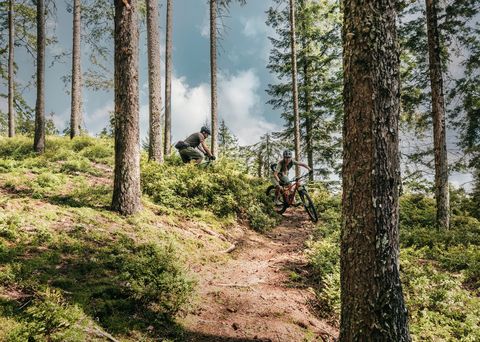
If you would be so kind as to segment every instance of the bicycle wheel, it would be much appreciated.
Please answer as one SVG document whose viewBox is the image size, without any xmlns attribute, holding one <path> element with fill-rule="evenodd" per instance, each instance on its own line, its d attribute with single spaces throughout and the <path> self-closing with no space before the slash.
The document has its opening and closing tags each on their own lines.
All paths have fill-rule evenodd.
<svg viewBox="0 0 480 342">
<path fill-rule="evenodd" d="M 276 188 L 273 184 L 267 188 L 266 194 L 274 204 L 275 210 L 278 214 L 283 214 L 288 207 L 288 202 L 284 194 L 283 193 L 281 197 L 280 198 L 281 205 L 280 202 L 277 206 L 275 194 Z"/>
<path fill-rule="evenodd" d="M 299 191 L 299 193 L 300 197 L 305 209 L 307 212 L 310 218 L 313 222 L 317 222 L 318 221 L 318 217 L 315 206 L 309 195 L 306 190 L 303 189 Z"/>
</svg>

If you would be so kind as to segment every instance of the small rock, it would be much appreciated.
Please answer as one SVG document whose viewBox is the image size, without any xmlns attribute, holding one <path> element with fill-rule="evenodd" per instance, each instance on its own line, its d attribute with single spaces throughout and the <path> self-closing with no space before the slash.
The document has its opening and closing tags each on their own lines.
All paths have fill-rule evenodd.
<svg viewBox="0 0 480 342">
<path fill-rule="evenodd" d="M 308 327 L 306 323 L 301 321 L 297 321 L 296 324 L 302 328 L 307 329 Z"/>
<path fill-rule="evenodd" d="M 238 323 L 233 323 L 232 326 L 234 330 L 236 330 L 240 329 L 240 327 Z"/>
<path fill-rule="evenodd" d="M 235 313 L 237 310 L 234 308 L 227 308 L 227 312 L 228 311 L 232 313 Z"/>
</svg>

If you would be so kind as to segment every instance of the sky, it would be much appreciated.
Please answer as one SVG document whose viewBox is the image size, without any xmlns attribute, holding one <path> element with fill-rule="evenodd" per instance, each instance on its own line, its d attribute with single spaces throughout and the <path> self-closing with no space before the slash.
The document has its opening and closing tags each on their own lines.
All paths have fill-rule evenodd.
<svg viewBox="0 0 480 342">
<path fill-rule="evenodd" d="M 272 1 L 257 0 L 250 1 L 244 6 L 233 4 L 230 11 L 230 16 L 224 19 L 225 26 L 219 46 L 218 67 L 218 97 L 219 115 L 238 138 L 241 145 L 256 143 L 264 133 L 280 129 L 282 124 L 279 114 L 266 104 L 267 98 L 265 90 L 272 79 L 266 68 L 270 46 L 268 38 L 274 32 L 266 26 L 266 12 Z M 199 129 L 208 120 L 210 108 L 209 15 L 207 1 L 191 0 L 175 0 L 174 5 L 173 38 L 172 123 L 173 142 L 178 140 Z M 71 51 L 72 14 L 66 11 L 66 1 L 57 1 L 57 19 L 47 21 L 47 32 L 55 32 L 59 43 L 47 47 L 46 80 L 46 114 L 53 113 L 53 120 L 60 131 L 67 126 L 70 115 L 70 99 L 61 77 L 70 74 L 71 61 L 69 57 L 51 66 L 53 55 Z M 98 91 L 96 92 L 83 88 L 83 104 L 84 126 L 90 134 L 95 135 L 108 125 L 109 111 L 113 109 L 113 92 Z M 145 27 L 141 32 L 139 61 L 140 83 L 140 110 L 141 136 L 146 137 L 148 128 L 148 87 Z M 35 71 L 31 56 L 19 49 L 16 54 L 16 60 L 20 68 L 17 76 L 19 80 L 28 81 Z M 160 0 L 160 20 L 162 67 L 163 76 L 165 29 L 165 0 Z M 31 107 L 35 105 L 35 92 L 33 87 L 25 96 Z M 87 45 L 82 44 L 83 58 L 82 69 L 87 70 Z M 162 79 L 162 94 L 164 90 L 164 83 Z"/>
</svg>

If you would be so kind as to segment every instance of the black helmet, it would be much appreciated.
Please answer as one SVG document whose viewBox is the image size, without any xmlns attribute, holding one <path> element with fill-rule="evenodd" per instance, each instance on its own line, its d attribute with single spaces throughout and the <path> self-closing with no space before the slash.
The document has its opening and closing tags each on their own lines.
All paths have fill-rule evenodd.
<svg viewBox="0 0 480 342">
<path fill-rule="evenodd" d="M 283 153 L 283 157 L 286 158 L 292 158 L 292 152 L 289 150 L 285 150 Z"/>
<path fill-rule="evenodd" d="M 211 135 L 211 132 L 209 128 L 205 126 L 203 126 L 200 131 L 201 133 L 205 133 L 209 135 Z"/>
</svg>

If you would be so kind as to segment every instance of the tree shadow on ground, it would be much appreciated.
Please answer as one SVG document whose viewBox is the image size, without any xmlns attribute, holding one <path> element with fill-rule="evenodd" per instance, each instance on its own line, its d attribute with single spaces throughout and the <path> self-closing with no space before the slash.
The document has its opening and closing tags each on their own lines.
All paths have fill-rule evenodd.
<svg viewBox="0 0 480 342">
<path fill-rule="evenodd" d="M 116 236 L 104 240 L 90 239 L 86 235 L 85 240 L 75 239 L 75 234 L 85 236 L 83 232 L 72 232 L 69 236 L 65 236 L 59 241 L 52 242 L 47 244 L 29 241 L 13 244 L 9 247 L 3 245 L 0 251 L 0 269 L 10 269 L 10 274 L 1 277 L 0 285 L 6 289 L 10 288 L 22 293 L 22 296 L 2 296 L 0 303 L 0 313 L 22 323 L 26 317 L 26 311 L 31 303 L 32 294 L 47 287 L 59 289 L 69 304 L 76 304 L 105 330 L 114 335 L 127 335 L 132 331 L 149 332 L 150 337 L 155 338 L 176 337 L 183 329 L 175 324 L 170 313 L 161 310 L 142 299 L 132 289 L 131 285 L 121 276 L 125 269 L 125 259 L 136 253 L 134 241 L 124 236 Z"/>
<path fill-rule="evenodd" d="M 213 335 L 190 331 L 183 331 L 179 337 L 177 335 L 178 341 L 191 342 L 274 342 L 270 339 L 266 339 L 258 338 L 253 339 L 249 338 L 232 337 Z"/>
</svg>

